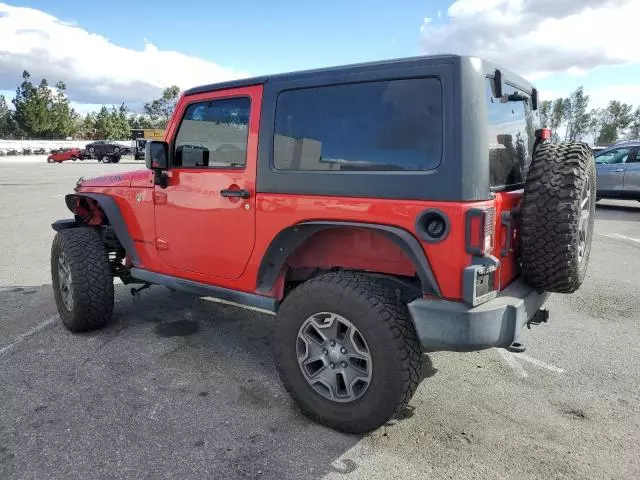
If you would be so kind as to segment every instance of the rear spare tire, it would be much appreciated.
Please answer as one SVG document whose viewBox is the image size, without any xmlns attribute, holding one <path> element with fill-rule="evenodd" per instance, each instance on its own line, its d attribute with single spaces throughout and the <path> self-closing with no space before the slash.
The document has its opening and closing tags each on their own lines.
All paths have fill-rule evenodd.
<svg viewBox="0 0 640 480">
<path fill-rule="evenodd" d="M 320 275 L 300 285 L 285 298 L 275 319 L 273 345 L 276 367 L 284 384 L 304 414 L 316 421 L 340 431 L 350 433 L 363 433 L 377 428 L 403 411 L 419 384 L 422 356 L 420 345 L 406 306 L 388 289 L 372 277 L 359 273 L 342 271 Z"/>
<path fill-rule="evenodd" d="M 521 250 L 522 270 L 525 281 L 538 290 L 559 293 L 571 293 L 577 290 L 585 279 L 592 238 L 596 196 L 596 177 L 595 164 L 592 152 L 587 144 L 563 142 L 539 144 L 531 163 L 525 185 L 521 221 Z"/>
<path fill-rule="evenodd" d="M 114 300 L 113 280 L 108 255 L 99 232 L 94 228 L 83 227 L 61 230 L 56 235 L 53 241 L 51 253 L 51 265 L 52 283 L 57 309 L 65 327 L 71 331 L 78 332 L 101 328 L 109 322 L 112 316 Z"/>
</svg>

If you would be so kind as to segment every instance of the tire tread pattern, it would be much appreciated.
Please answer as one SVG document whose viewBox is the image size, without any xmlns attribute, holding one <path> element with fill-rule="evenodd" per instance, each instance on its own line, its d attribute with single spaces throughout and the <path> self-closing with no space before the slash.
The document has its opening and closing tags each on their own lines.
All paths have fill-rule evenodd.
<svg viewBox="0 0 640 480">
<path fill-rule="evenodd" d="M 87 331 L 102 328 L 109 322 L 113 314 L 114 296 L 113 278 L 107 252 L 100 234 L 97 228 L 82 227 L 62 230 L 56 234 L 52 245 L 51 266 L 55 300 L 62 320 L 66 327 L 73 332 Z M 66 308 L 60 294 L 57 269 L 58 256 L 62 250 L 68 257 L 71 269 L 73 292 L 73 311 L 69 312 Z"/>
<path fill-rule="evenodd" d="M 360 422 L 337 422 L 329 417 L 310 409 L 307 404 L 292 387 L 287 374 L 283 369 L 276 354 L 276 367 L 287 390 L 296 401 L 303 413 L 315 421 L 334 429 L 348 433 L 361 433 L 375 429 L 394 417 L 402 414 L 420 383 L 422 359 L 422 350 L 406 306 L 392 291 L 371 277 L 359 272 L 347 271 L 337 271 L 317 276 L 299 286 L 286 298 L 293 302 L 304 302 L 306 298 L 316 296 L 321 291 L 333 286 L 342 290 L 342 299 L 364 299 L 377 314 L 377 318 L 370 320 L 383 322 L 393 342 L 385 347 L 393 350 L 400 365 L 402 380 L 402 388 L 396 392 L 388 392 L 389 401 L 393 402 L 393 414 L 372 418 L 367 418 Z M 274 349 L 279 347 L 274 344 Z"/>
<path fill-rule="evenodd" d="M 596 179 L 594 158 L 590 147 L 584 143 L 561 142 L 540 144 L 531 163 L 525 185 L 522 209 L 521 234 L 520 238 L 522 270 L 525 281 L 538 290 L 559 293 L 571 293 L 577 290 L 584 279 L 589 254 L 595 208 Z M 592 198 L 591 212 L 586 254 L 582 262 L 578 262 L 578 252 L 580 205 L 583 192 L 587 178 L 591 178 Z"/>
</svg>

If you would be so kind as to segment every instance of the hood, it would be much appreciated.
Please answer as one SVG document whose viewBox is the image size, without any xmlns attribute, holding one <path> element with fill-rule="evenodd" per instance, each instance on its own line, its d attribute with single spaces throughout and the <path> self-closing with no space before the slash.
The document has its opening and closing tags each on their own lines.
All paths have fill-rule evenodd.
<svg viewBox="0 0 640 480">
<path fill-rule="evenodd" d="M 137 187 L 153 186 L 153 183 L 149 181 L 151 175 L 150 171 L 145 169 L 146 170 L 136 170 L 132 171 L 115 173 L 102 176 L 87 178 L 81 177 L 76 184 L 76 188 L 93 187 L 129 187 L 133 185 Z"/>
</svg>

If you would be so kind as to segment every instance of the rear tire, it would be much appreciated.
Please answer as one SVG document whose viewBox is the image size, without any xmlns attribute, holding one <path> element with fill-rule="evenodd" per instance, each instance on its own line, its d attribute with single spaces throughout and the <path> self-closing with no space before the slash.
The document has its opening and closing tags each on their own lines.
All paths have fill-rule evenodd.
<svg viewBox="0 0 640 480">
<path fill-rule="evenodd" d="M 85 227 L 61 230 L 57 233 L 53 241 L 51 253 L 51 269 L 54 297 L 61 320 L 67 329 L 74 332 L 80 332 L 102 328 L 110 321 L 113 312 L 114 298 L 113 278 L 107 252 L 99 232 L 94 228 Z"/>
<path fill-rule="evenodd" d="M 419 384 L 422 358 L 422 352 L 406 306 L 397 299 L 393 292 L 365 274 L 350 272 L 332 272 L 314 278 L 299 286 L 286 297 L 275 319 L 273 350 L 277 369 L 284 385 L 305 415 L 326 426 L 347 433 L 362 433 L 376 429 L 404 410 Z M 301 333 L 312 318 L 316 323 L 318 319 L 326 328 L 320 327 L 325 336 L 312 345 L 309 335 Z M 312 363 L 323 362 L 315 374 L 303 373 L 303 364 L 309 362 L 317 349 L 324 355 Z M 368 370 L 366 389 L 348 370 L 354 360 L 362 371 Z M 338 319 L 351 326 L 330 346 L 330 332 L 340 330 Z M 323 381 L 317 378 L 320 373 L 336 380 L 333 385 L 323 385 Z M 368 352 L 369 361 L 363 363 L 355 357 L 362 351 Z M 356 342 L 353 335 L 344 333 L 354 331 L 361 335 L 361 341 Z M 348 347 L 340 359 L 337 349 L 342 346 Z M 345 376 L 339 372 L 342 365 Z M 356 395 L 356 386 L 361 393 Z M 351 357 L 351 350 L 357 353 Z"/>
<path fill-rule="evenodd" d="M 100 161 L 103 163 L 110 163 L 110 158 L 107 156 L 102 156 Z"/>
<path fill-rule="evenodd" d="M 538 147 L 531 164 L 525 185 L 522 211 L 521 236 L 522 270 L 526 281 L 540 291 L 571 293 L 578 289 L 586 276 L 592 238 L 596 198 L 596 170 L 592 152 L 588 144 L 563 142 L 555 144 L 545 143 Z"/>
</svg>

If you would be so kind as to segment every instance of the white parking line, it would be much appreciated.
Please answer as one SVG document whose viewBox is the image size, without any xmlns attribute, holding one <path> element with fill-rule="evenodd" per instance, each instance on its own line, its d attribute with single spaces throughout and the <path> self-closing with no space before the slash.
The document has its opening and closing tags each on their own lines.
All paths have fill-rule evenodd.
<svg viewBox="0 0 640 480">
<path fill-rule="evenodd" d="M 527 378 L 528 374 L 525 370 L 515 358 L 513 354 L 505 349 L 501 348 L 497 349 L 499 353 L 509 366 L 513 369 L 516 374 L 522 378 Z"/>
<path fill-rule="evenodd" d="M 564 373 L 564 369 L 550 365 L 537 359 L 531 357 L 523 353 L 510 354 L 517 359 L 521 359 L 537 366 L 557 373 Z"/>
<path fill-rule="evenodd" d="M 611 234 L 599 234 L 606 237 L 613 238 L 621 239 L 631 241 L 636 243 L 640 243 L 640 239 L 638 239 L 619 234 L 613 233 Z"/>
<path fill-rule="evenodd" d="M 0 355 L 8 352 L 20 343 L 39 332 L 52 325 L 58 320 L 59 316 L 56 314 L 38 325 L 34 327 L 26 332 L 19 335 L 8 344 L 0 349 Z"/>
</svg>

